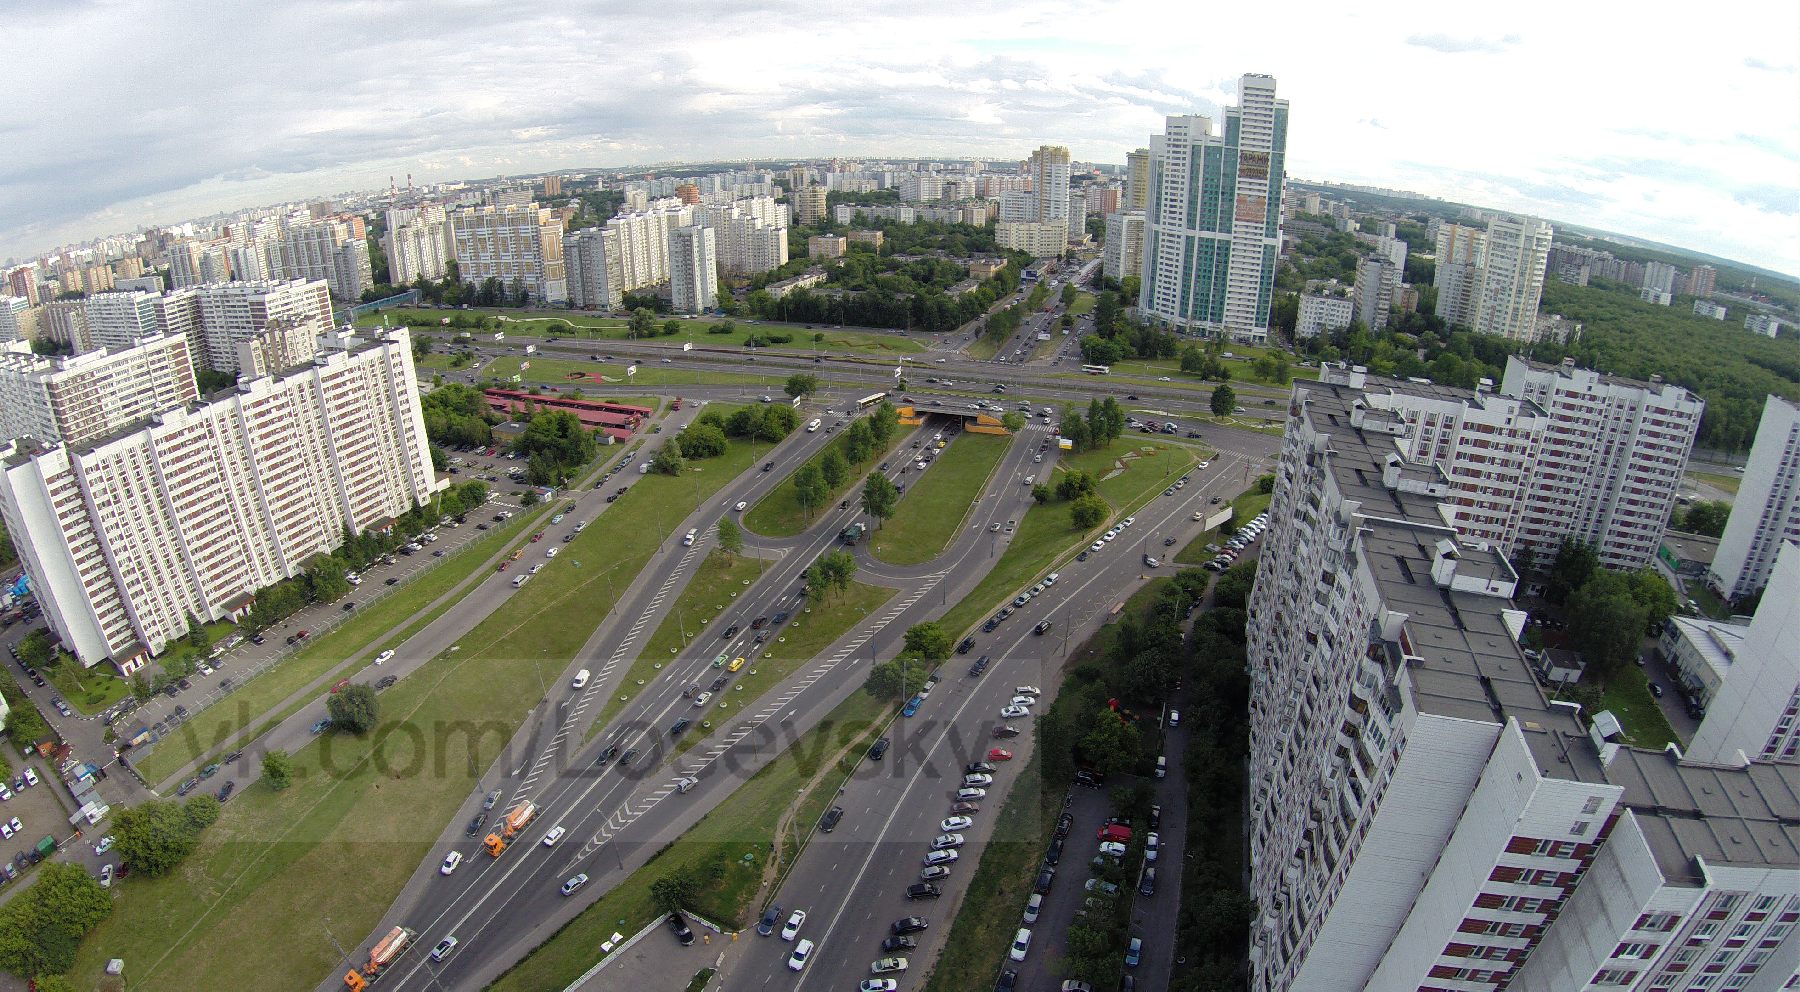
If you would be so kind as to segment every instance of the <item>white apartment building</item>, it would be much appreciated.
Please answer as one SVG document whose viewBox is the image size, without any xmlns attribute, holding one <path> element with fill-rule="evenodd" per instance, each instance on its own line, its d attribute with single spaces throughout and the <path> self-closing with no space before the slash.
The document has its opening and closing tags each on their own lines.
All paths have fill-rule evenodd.
<svg viewBox="0 0 1800 992">
<path fill-rule="evenodd" d="M 188 615 L 215 620 L 247 611 L 254 590 L 299 574 L 311 558 L 339 546 L 346 531 L 361 534 L 428 500 L 439 487 L 430 460 L 407 330 L 398 327 L 372 342 L 340 333 L 324 340 L 327 350 L 310 365 L 277 375 L 245 380 L 225 399 L 164 409 L 147 427 L 84 444 L 45 446 L 21 440 L 0 453 L 0 511 L 50 626 L 85 665 L 112 662 L 127 676 L 187 630 Z"/>
<path fill-rule="evenodd" d="M 48 340 L 69 346 L 77 353 L 93 350 L 95 346 L 87 324 L 85 300 L 54 300 L 43 305 L 39 308 L 39 327 L 42 334 Z"/>
<path fill-rule="evenodd" d="M 1641 382 L 1576 368 L 1570 360 L 1558 367 L 1509 358 L 1501 394 L 1533 402 L 1548 418 L 1519 529 L 1519 540 L 1534 549 L 1541 560 L 1548 560 L 1565 536 L 1596 545 L 1603 566 L 1633 569 L 1650 564 L 1666 527 L 1704 409 L 1704 401 L 1684 388 L 1662 382 L 1660 376 Z"/>
<path fill-rule="evenodd" d="M 1266 342 L 1275 268 L 1281 245 L 1281 206 L 1288 118 L 1288 102 L 1276 98 L 1274 77 L 1244 74 L 1238 81 L 1238 106 L 1225 108 L 1223 133 L 1214 135 L 1211 120 L 1203 116 L 1169 116 L 1164 134 L 1151 136 L 1150 197 L 1146 223 L 1144 275 L 1138 306 L 1151 319 L 1189 332 L 1220 333 L 1250 343 Z"/>
<path fill-rule="evenodd" d="M 1485 254 L 1486 232 L 1480 229 L 1460 224 L 1442 223 L 1436 231 L 1434 285 L 1438 292 L 1436 313 L 1448 323 L 1465 327 L 1474 327 L 1481 294 L 1481 264 Z"/>
<path fill-rule="evenodd" d="M 695 221 L 715 229 L 719 260 L 725 272 L 736 275 L 754 275 L 777 268 L 788 261 L 787 207 L 770 197 L 757 197 L 704 206 L 696 214 Z"/>
<path fill-rule="evenodd" d="M 1124 211 L 1108 215 L 1106 219 L 1106 239 L 1102 249 L 1103 271 L 1108 278 L 1119 280 L 1142 275 L 1145 216 L 1141 211 Z"/>
<path fill-rule="evenodd" d="M 0 343 L 17 341 L 36 337 L 37 320 L 31 302 L 24 297 L 0 295 Z"/>
<path fill-rule="evenodd" d="M 564 234 L 563 250 L 570 307 L 580 309 L 616 311 L 622 304 L 620 253 L 608 249 L 607 240 L 614 235 L 607 228 L 593 227 Z"/>
<path fill-rule="evenodd" d="M 1356 319 L 1356 302 L 1348 297 L 1309 293 L 1301 296 L 1299 300 L 1295 335 L 1297 339 L 1304 339 L 1346 328 Z"/>
<path fill-rule="evenodd" d="M 824 186 L 809 185 L 794 189 L 790 194 L 794 207 L 793 213 L 798 224 L 809 226 L 819 224 L 825 219 L 828 193 Z"/>
<path fill-rule="evenodd" d="M 117 351 L 131 347 L 138 339 L 158 333 L 156 304 L 159 294 L 137 291 L 127 292 L 104 292 L 91 295 L 83 303 L 89 335 L 93 346 Z"/>
<path fill-rule="evenodd" d="M 442 279 L 447 273 L 449 263 L 455 259 L 455 240 L 449 219 L 442 206 L 433 206 L 405 212 L 405 217 L 395 217 L 402 211 L 389 211 L 388 227 L 382 239 L 382 246 L 389 262 L 390 282 L 396 285 L 408 285 L 419 279 L 432 280 Z"/>
<path fill-rule="evenodd" d="M 1077 192 L 1069 195 L 1067 210 L 1067 239 L 1077 243 L 1086 237 L 1086 226 L 1088 214 L 1088 202 L 1086 194 Z"/>
<path fill-rule="evenodd" d="M 1745 316 L 1744 327 L 1754 333 L 1773 338 L 1777 336 L 1779 332 L 1785 325 L 1781 320 L 1772 314 L 1764 313 L 1752 313 Z"/>
<path fill-rule="evenodd" d="M 669 282 L 669 239 L 671 231 L 695 223 L 695 207 L 671 200 L 653 203 L 648 210 L 615 216 L 607 222 L 606 250 L 617 253 L 622 293 Z"/>
<path fill-rule="evenodd" d="M 693 225 L 679 228 L 670 233 L 669 249 L 672 307 L 678 313 L 703 313 L 717 306 L 717 276 L 716 231 L 711 227 Z"/>
<path fill-rule="evenodd" d="M 1553 230 L 1547 222 L 1530 218 L 1498 217 L 1488 223 L 1481 267 L 1481 282 L 1473 327 L 1476 332 L 1496 335 L 1512 340 L 1529 341 L 1534 333 Z"/>
<path fill-rule="evenodd" d="M 1511 603 L 1517 579 L 1498 547 L 1462 538 L 1445 522 L 1455 495 L 1436 466 L 1413 461 L 1398 449 L 1409 425 L 1365 406 L 1363 390 L 1332 382 L 1296 383 L 1247 630 L 1251 681 L 1250 809 L 1252 893 L 1258 906 L 1249 954 L 1254 992 L 1306 992 L 1651 989 L 1674 992 L 1626 959 L 1672 968 L 1683 947 L 1705 959 L 1721 953 L 1745 983 L 1718 987 L 1775 989 L 1792 974 L 1798 939 L 1781 914 L 1800 911 L 1800 837 L 1792 826 L 1800 779 L 1772 765 L 1717 769 L 1620 746 L 1610 714 L 1588 726 L 1576 705 L 1547 701 L 1517 646 L 1527 615 Z M 1733 796 L 1731 803 L 1701 802 L 1704 793 Z M 1577 899 L 1607 911 L 1576 912 Z M 1733 923 L 1706 929 L 1720 911 Z"/>
<path fill-rule="evenodd" d="M 204 243 L 194 240 L 186 240 L 170 247 L 167 254 L 172 289 L 230 281 L 232 276 L 223 243 Z"/>
<path fill-rule="evenodd" d="M 185 333 L 200 343 L 200 356 L 210 368 L 225 373 L 239 370 L 240 344 L 262 334 L 272 321 L 312 322 L 320 330 L 331 328 L 334 322 L 327 282 L 320 280 L 293 280 L 284 282 L 237 282 L 199 286 L 186 293 L 172 294 L 160 301 L 159 328 L 168 333 Z"/>
<path fill-rule="evenodd" d="M 26 345 L 0 351 L 0 434 L 9 439 L 28 437 L 39 441 L 81 445 L 131 425 L 157 412 L 195 401 L 198 397 L 196 378 L 188 344 L 181 336 L 159 337 L 153 333 L 130 346 L 116 351 L 101 349 L 75 356 L 50 358 L 33 354 Z"/>
<path fill-rule="evenodd" d="M 1724 322 L 1729 312 L 1725 306 L 1706 299 L 1695 299 L 1693 306 L 1693 314 Z"/>
<path fill-rule="evenodd" d="M 1671 616 L 1659 638 L 1659 652 L 1673 672 L 1678 688 L 1704 706 L 1709 706 L 1727 677 L 1743 644 L 1748 625 L 1741 622 L 1721 621 L 1703 617 Z"/>
<path fill-rule="evenodd" d="M 1060 219 L 1049 223 L 997 221 L 995 228 L 996 243 L 1003 249 L 1025 252 L 1037 258 L 1056 258 L 1066 251 L 1068 243 L 1066 220 Z"/>
<path fill-rule="evenodd" d="M 550 209 L 527 205 L 487 206 L 456 211 L 450 216 L 460 277 L 467 283 L 479 284 L 492 277 L 510 292 L 517 283 L 525 288 L 534 301 L 555 303 L 567 300 L 566 279 L 562 250 L 563 224 Z"/>
<path fill-rule="evenodd" d="M 1687 751 L 1690 759 L 1717 764 L 1736 764 L 1745 760 L 1800 764 L 1800 539 L 1791 539 L 1783 543 L 1753 620 L 1742 632 L 1716 689 L 1706 703 L 1706 713 Z"/>
<path fill-rule="evenodd" d="M 1027 174 L 1031 177 L 1034 212 L 1029 220 L 1043 224 L 1063 223 L 1066 232 L 1069 226 L 1071 156 L 1067 147 L 1044 145 L 1034 151 L 1027 161 Z"/>
<path fill-rule="evenodd" d="M 1639 288 L 1654 290 L 1665 297 L 1671 296 L 1676 290 L 1677 281 L 1681 271 L 1671 264 L 1658 261 L 1652 261 L 1645 264 L 1643 280 Z"/>
<path fill-rule="evenodd" d="M 1392 320 L 1393 310 L 1398 301 L 1404 262 L 1397 266 L 1388 255 L 1376 253 L 1359 258 L 1353 290 L 1356 318 L 1373 331 L 1388 327 Z"/>
<path fill-rule="evenodd" d="M 1766 401 L 1740 486 L 1709 574 L 1709 585 L 1722 597 L 1733 600 L 1752 594 L 1767 584 L 1778 553 L 1786 542 L 1800 540 L 1800 406 L 1770 394 Z"/>
</svg>

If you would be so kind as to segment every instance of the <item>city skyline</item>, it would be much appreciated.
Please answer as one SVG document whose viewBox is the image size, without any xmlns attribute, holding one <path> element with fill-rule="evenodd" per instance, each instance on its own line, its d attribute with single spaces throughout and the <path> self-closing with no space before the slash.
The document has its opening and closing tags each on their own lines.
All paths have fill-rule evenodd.
<svg viewBox="0 0 1800 992">
<path fill-rule="evenodd" d="M 60 108 L 6 128 L 14 154 L 0 170 L 0 253 L 22 256 L 76 240 L 276 201 L 384 186 L 391 175 L 429 182 L 562 169 L 750 158 L 1025 156 L 1042 143 L 1068 146 L 1075 161 L 1120 163 L 1172 114 L 1219 114 L 1243 71 L 1274 75 L 1297 108 L 1289 176 L 1392 187 L 1639 237 L 1800 274 L 1800 139 L 1766 123 L 1800 116 L 1793 48 L 1800 12 L 1776 5 L 1666 31 L 1666 17 L 1631 18 L 1545 5 L 1512 11 L 1505 24 L 1484 13 L 1445 10 L 1398 24 L 1321 6 L 1272 33 L 1249 11 L 1173 11 L 1123 1 L 984 9 L 923 5 L 903 15 L 847 10 L 810 25 L 806 50 L 780 44 L 780 5 L 708 5 L 690 18 L 711 28 L 701 40 L 666 32 L 653 12 L 442 10 L 401 5 L 373 10 L 295 3 L 245 21 L 223 6 L 137 17 L 136 4 L 74 5 L 20 12 L 16 29 L 33 55 L 9 61 L 0 78 L 23 102 Z M 235 60 L 172 59 L 218 35 L 267 58 L 253 78 Z M 1229 62 L 1196 59 L 1187 37 L 1233 36 Z M 147 52 L 157 60 L 156 91 L 133 99 Z M 322 50 L 275 44 L 300 35 L 335 39 Z"/>
</svg>

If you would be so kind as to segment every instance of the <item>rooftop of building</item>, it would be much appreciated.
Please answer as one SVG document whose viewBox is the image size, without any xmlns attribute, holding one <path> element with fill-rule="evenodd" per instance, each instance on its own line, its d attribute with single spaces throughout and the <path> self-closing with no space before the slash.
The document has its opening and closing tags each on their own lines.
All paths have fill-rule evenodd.
<svg viewBox="0 0 1800 992">
<path fill-rule="evenodd" d="M 1720 538 L 1697 534 L 1671 530 L 1664 533 L 1662 543 L 1679 561 L 1711 564 L 1717 553 L 1720 543 Z"/>
<path fill-rule="evenodd" d="M 1623 747 L 1606 768 L 1606 780 L 1625 789 L 1621 802 L 1634 813 L 1666 878 L 1674 884 L 1703 885 L 1702 863 L 1772 866 L 1800 869 L 1800 772 L 1787 765 L 1753 763 L 1740 767 L 1721 767 L 1681 762 L 1674 753 Z"/>
</svg>

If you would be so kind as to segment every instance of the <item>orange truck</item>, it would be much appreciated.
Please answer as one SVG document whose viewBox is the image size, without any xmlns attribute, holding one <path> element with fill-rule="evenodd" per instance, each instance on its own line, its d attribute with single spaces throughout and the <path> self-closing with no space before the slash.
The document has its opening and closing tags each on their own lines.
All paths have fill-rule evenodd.
<svg viewBox="0 0 1800 992">
<path fill-rule="evenodd" d="M 495 832 L 489 834 L 484 840 L 484 848 L 491 857 L 498 857 L 505 849 L 508 841 L 515 837 L 534 817 L 537 811 L 535 804 L 527 802 L 515 807 L 506 814 Z"/>
<path fill-rule="evenodd" d="M 680 396 L 675 396 L 671 405 L 672 412 L 678 412 L 682 409 L 683 401 Z"/>
<path fill-rule="evenodd" d="M 361 992 L 410 946 L 416 934 L 404 927 L 396 926 L 385 935 L 370 951 L 368 964 L 359 971 L 353 968 L 344 975 L 344 983 L 349 992 Z"/>
</svg>

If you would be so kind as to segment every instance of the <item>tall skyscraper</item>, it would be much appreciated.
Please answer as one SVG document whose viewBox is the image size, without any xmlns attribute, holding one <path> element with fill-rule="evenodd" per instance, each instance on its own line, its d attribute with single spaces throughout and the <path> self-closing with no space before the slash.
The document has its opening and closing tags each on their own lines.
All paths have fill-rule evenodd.
<svg viewBox="0 0 1800 992">
<path fill-rule="evenodd" d="M 1434 283 L 1438 291 L 1437 314 L 1449 323 L 1527 343 L 1535 338 L 1537 314 L 1554 231 L 1551 225 L 1538 219 L 1506 216 L 1493 219 L 1484 230 L 1456 224 L 1442 224 L 1437 235 Z"/>
<path fill-rule="evenodd" d="M 439 486 L 430 458 L 407 330 L 398 328 L 373 341 L 338 334 L 313 362 L 280 374 L 245 381 L 221 399 L 163 409 L 143 428 L 78 445 L 15 441 L 0 460 L 0 512 L 50 627 L 84 665 L 110 662 L 128 676 L 188 631 L 189 617 L 210 621 L 240 614 L 256 590 L 301 573 L 310 559 L 429 500 Z"/>
<path fill-rule="evenodd" d="M 1061 223 L 1067 228 L 1070 217 L 1070 173 L 1071 155 L 1066 147 L 1045 145 L 1033 152 L 1028 161 L 1028 173 L 1032 179 L 1034 211 L 1031 221 L 1043 224 Z"/>
<path fill-rule="evenodd" d="M 717 266 L 715 229 L 699 225 L 676 228 L 669 236 L 669 253 L 672 308 L 680 313 L 700 313 L 713 309 L 717 302 Z"/>
<path fill-rule="evenodd" d="M 1210 118 L 1199 116 L 1168 117 L 1164 134 L 1151 136 L 1150 187 L 1152 191 L 1146 226 L 1144 278 L 1139 300 L 1140 309 L 1153 320 L 1190 332 L 1218 333 L 1246 342 L 1266 342 L 1275 268 L 1281 244 L 1281 199 L 1288 117 L 1288 102 L 1276 98 L 1274 77 L 1248 74 L 1239 79 L 1238 106 L 1225 108 L 1222 133 L 1214 135 Z"/>
<path fill-rule="evenodd" d="M 579 309 L 616 310 L 622 302 L 620 259 L 617 251 L 609 250 L 607 242 L 612 235 L 609 228 L 593 227 L 564 234 L 563 248 L 570 306 Z"/>
<path fill-rule="evenodd" d="M 528 204 L 474 208 L 457 211 L 451 216 L 455 254 L 462 280 L 479 285 L 489 278 L 496 278 L 508 293 L 521 285 L 536 302 L 561 302 L 566 300 L 566 276 L 562 254 L 563 223 L 551 210 Z"/>
<path fill-rule="evenodd" d="M 1146 148 L 1140 148 L 1127 154 L 1125 195 L 1121 209 L 1128 211 L 1147 211 L 1151 197 L 1150 180 L 1150 151 Z"/>
<path fill-rule="evenodd" d="M 1145 220 L 1143 213 L 1138 211 L 1126 211 L 1109 215 L 1106 219 L 1106 241 L 1103 247 L 1103 272 L 1109 278 L 1119 280 L 1129 277 L 1142 275 Z"/>
<path fill-rule="evenodd" d="M 1800 407 L 1778 396 L 1767 396 L 1758 429 L 1729 518 L 1710 569 L 1709 584 L 1727 600 L 1748 596 L 1764 587 L 1784 542 L 1800 541 Z"/>
<path fill-rule="evenodd" d="M 1366 404 L 1361 390 L 1341 382 L 1296 382 L 1247 627 L 1250 680 L 1249 868 L 1256 909 L 1249 954 L 1252 992 L 1569 992 L 1784 989 L 1800 959 L 1799 769 L 1778 764 L 1685 762 L 1677 750 L 1641 750 L 1625 744 L 1616 718 L 1547 698 L 1518 647 L 1529 615 L 1512 601 L 1518 578 L 1499 549 L 1447 526 L 1455 501 L 1438 467 L 1403 454 L 1414 426 Z"/>
</svg>

